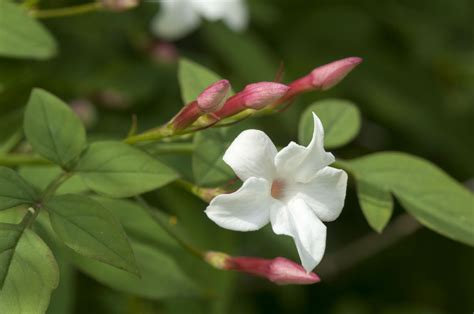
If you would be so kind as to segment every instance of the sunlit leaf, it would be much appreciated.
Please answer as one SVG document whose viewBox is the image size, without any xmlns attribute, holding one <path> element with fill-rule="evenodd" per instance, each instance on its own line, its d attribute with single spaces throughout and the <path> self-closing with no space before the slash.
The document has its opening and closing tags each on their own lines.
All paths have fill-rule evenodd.
<svg viewBox="0 0 474 314">
<path fill-rule="evenodd" d="M 97 192 L 108 196 L 117 197 L 127 197 L 143 193 L 158 188 L 171 182 L 177 178 L 176 172 L 153 158 L 144 152 L 121 142 L 108 141 L 106 142 L 98 142 L 91 144 L 77 166 L 77 169 L 83 179 L 86 186 Z"/>
<path fill-rule="evenodd" d="M 184 103 L 186 104 L 195 100 L 200 93 L 207 87 L 213 83 L 222 79 L 217 75 L 217 74 L 206 68 L 194 62 L 187 59 L 181 59 L 179 63 L 179 70 L 178 74 L 181 91 L 182 98 Z"/>
<path fill-rule="evenodd" d="M 358 108 L 352 103 L 348 101 L 339 99 L 329 99 L 316 102 L 306 108 L 300 119 L 299 128 L 299 143 L 306 146 L 311 140 L 313 132 L 313 121 L 312 112 L 316 113 L 323 125 L 325 134 L 324 141 L 325 148 L 336 148 L 345 145 L 355 138 L 359 132 L 361 121 L 360 114 Z"/>
<path fill-rule="evenodd" d="M 15 249 L 2 290 L 0 290 L 0 313 L 23 314 L 43 314 L 47 309 L 52 291 L 57 287 L 59 280 L 59 273 L 57 264 L 52 253 L 45 243 L 31 230 L 26 229 L 23 233 Z"/>
<path fill-rule="evenodd" d="M 30 17 L 20 5 L 8 0 L 0 0 L 0 56 L 20 58 L 46 59 L 54 56 L 57 51 L 56 43 L 54 39 L 44 27 L 32 17 Z"/>
<path fill-rule="evenodd" d="M 474 246 L 474 195 L 468 190 L 437 167 L 429 162 L 420 158 L 402 153 L 390 152 L 388 153 L 379 153 L 363 157 L 344 163 L 355 176 L 358 182 L 362 181 L 385 191 L 389 191 L 396 197 L 403 207 L 425 226 L 441 234 L 458 241 Z M 387 203 L 386 196 L 381 195 L 386 199 L 382 203 Z"/>
</svg>

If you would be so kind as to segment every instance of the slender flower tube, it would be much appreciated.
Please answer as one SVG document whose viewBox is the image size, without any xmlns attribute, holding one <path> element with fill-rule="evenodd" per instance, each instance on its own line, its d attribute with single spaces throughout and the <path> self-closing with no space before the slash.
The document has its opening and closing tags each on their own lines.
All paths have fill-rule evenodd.
<svg viewBox="0 0 474 314">
<path fill-rule="evenodd" d="M 205 258 L 210 264 L 219 269 L 238 271 L 265 278 L 277 284 L 282 285 L 294 284 L 303 285 L 316 283 L 320 281 L 320 278 L 313 272 L 308 273 L 301 265 L 297 264 L 292 261 L 282 257 L 278 257 L 273 259 L 267 259 L 251 257 L 233 257 L 223 253 L 217 252 L 208 252 L 205 257 Z"/>
<path fill-rule="evenodd" d="M 228 99 L 221 110 L 214 112 L 214 116 L 221 118 L 229 117 L 246 109 L 252 109 L 259 110 L 283 97 L 289 90 L 291 88 L 283 84 L 272 82 L 260 82 L 247 85 L 241 92 L 240 92 Z"/>
<path fill-rule="evenodd" d="M 344 59 L 338 60 L 316 68 L 309 74 L 296 80 L 289 84 L 290 89 L 283 99 L 282 99 L 277 103 L 281 103 L 289 100 L 298 95 L 309 91 L 318 90 L 324 91 L 329 89 L 336 85 L 358 65 L 364 60 L 358 57 L 350 57 Z"/>
<path fill-rule="evenodd" d="M 207 113 L 211 113 L 220 110 L 222 107 L 230 90 L 230 83 L 226 80 L 221 80 L 214 83 L 208 87 L 198 96 L 196 100 L 185 106 L 176 116 L 172 121 L 173 127 L 177 130 L 182 130 L 189 126 L 201 116 Z"/>
</svg>

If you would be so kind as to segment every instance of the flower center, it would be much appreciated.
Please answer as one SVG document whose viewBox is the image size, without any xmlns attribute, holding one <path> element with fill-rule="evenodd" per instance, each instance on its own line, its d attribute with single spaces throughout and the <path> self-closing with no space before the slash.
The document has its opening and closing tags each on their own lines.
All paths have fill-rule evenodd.
<svg viewBox="0 0 474 314">
<path fill-rule="evenodd" d="M 276 199 L 280 199 L 283 197 L 285 185 L 286 185 L 284 181 L 281 179 L 277 179 L 272 182 L 271 191 L 271 196 Z"/>
</svg>

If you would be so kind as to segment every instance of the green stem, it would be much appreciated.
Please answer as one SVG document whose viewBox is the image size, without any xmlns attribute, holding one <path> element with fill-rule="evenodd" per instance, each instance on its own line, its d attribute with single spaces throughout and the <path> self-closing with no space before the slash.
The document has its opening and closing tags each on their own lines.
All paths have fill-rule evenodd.
<svg viewBox="0 0 474 314">
<path fill-rule="evenodd" d="M 11 135 L 1 146 L 0 149 L 0 154 L 4 154 L 8 153 L 16 147 L 21 141 L 23 137 L 23 132 L 20 130 Z"/>
<path fill-rule="evenodd" d="M 150 215 L 163 229 L 167 234 L 171 237 L 182 247 L 190 253 L 195 256 L 199 258 L 204 260 L 205 256 L 205 253 L 183 240 L 169 228 L 167 224 L 162 221 L 162 220 L 152 208 L 142 197 L 138 196 L 134 198 L 144 207 L 149 211 Z"/>
<path fill-rule="evenodd" d="M 147 151 L 153 154 L 163 155 L 166 154 L 189 154 L 193 152 L 194 150 L 194 144 L 192 143 L 157 143 L 159 144 L 154 144 L 146 146 L 146 151 Z"/>
<path fill-rule="evenodd" d="M 47 160 L 37 156 L 26 154 L 18 154 L 14 153 L 16 154 L 6 154 L 4 155 L 0 154 L 0 165 L 7 166 L 30 165 L 37 165 L 52 164 Z"/>
<path fill-rule="evenodd" d="M 57 176 L 47 187 L 43 192 L 41 196 L 40 201 L 43 202 L 45 201 L 52 196 L 61 185 L 67 180 L 75 174 L 72 172 L 64 172 Z"/>
<path fill-rule="evenodd" d="M 69 7 L 53 9 L 39 10 L 30 11 L 30 15 L 36 18 L 51 18 L 69 16 L 81 14 L 89 12 L 101 10 L 102 6 L 100 2 L 94 2 L 92 3 L 88 3 Z"/>
</svg>

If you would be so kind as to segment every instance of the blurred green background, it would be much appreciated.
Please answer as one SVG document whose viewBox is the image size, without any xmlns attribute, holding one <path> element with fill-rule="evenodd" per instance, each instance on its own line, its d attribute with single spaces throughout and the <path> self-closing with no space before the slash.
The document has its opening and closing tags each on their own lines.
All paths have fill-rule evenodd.
<svg viewBox="0 0 474 314">
<path fill-rule="evenodd" d="M 178 54 L 203 64 L 231 81 L 236 90 L 251 82 L 274 79 L 281 61 L 285 67 L 284 83 L 307 73 L 317 66 L 346 56 L 361 56 L 365 61 L 339 85 L 328 92 L 306 94 L 283 114 L 251 120 L 241 127 L 257 127 L 268 133 L 279 146 L 297 138 L 297 122 L 303 109 L 315 100 L 335 97 L 349 99 L 360 107 L 364 119 L 361 133 L 351 145 L 333 152 L 340 157 L 349 158 L 381 150 L 401 150 L 432 160 L 460 182 L 472 182 L 474 175 L 474 40 L 474 2 L 470 0 L 419 0 L 357 1 L 250 0 L 251 23 L 249 29 L 241 34 L 233 33 L 220 23 L 204 23 L 200 29 L 174 44 Z M 233 276 L 226 299 L 216 305 L 212 297 L 205 299 L 147 300 L 117 292 L 74 270 L 66 270 L 62 286 L 54 293 L 50 314 L 77 313 L 327 313 L 333 314 L 357 313 L 471 313 L 474 309 L 474 253 L 472 248 L 422 229 L 342 272 L 318 284 L 306 287 L 282 287 L 243 275 Z M 49 61 L 30 61 L 0 58 L 0 114 L 2 118 L 0 138 L 18 130 L 23 108 L 33 87 L 41 87 L 68 101 L 88 99 L 97 111 L 97 120 L 91 122 L 90 131 L 97 138 L 125 136 L 131 124 L 131 114 L 137 114 L 140 130 L 166 122 L 182 105 L 177 80 L 177 62 L 160 55 L 159 42 L 149 31 L 149 22 L 159 7 L 156 3 L 144 2 L 137 9 L 123 13 L 95 13 L 43 21 L 60 44 L 59 56 Z M 206 205 L 172 186 L 146 196 L 152 203 L 178 216 L 188 229 L 199 220 L 197 242 L 207 249 L 225 249 L 234 255 L 287 256 L 297 260 L 297 255 L 289 239 L 274 236 L 267 230 L 246 234 L 219 230 L 219 239 L 214 239 L 217 228 L 206 220 L 200 212 Z M 343 214 L 337 221 L 328 225 L 327 256 L 371 231 L 363 217 L 351 185 Z M 184 175 L 189 175 L 190 157 L 178 155 L 164 158 L 171 163 L 179 163 Z M 73 4 L 68 1 L 42 1 L 42 7 L 59 7 Z M 176 199 L 180 199 L 184 208 L 176 208 Z"/>
</svg>

